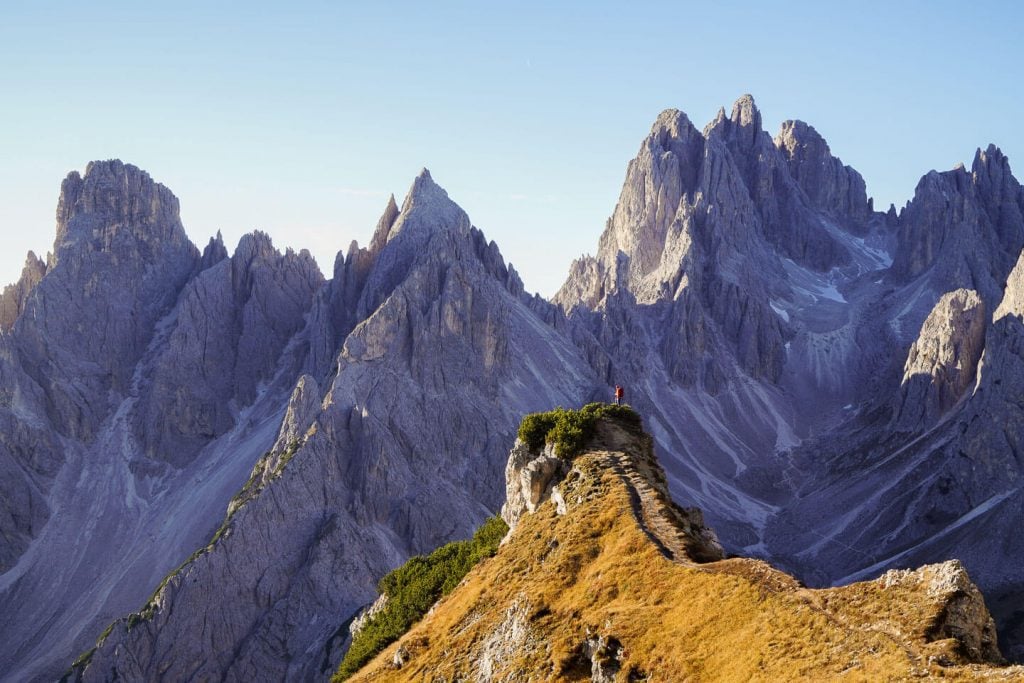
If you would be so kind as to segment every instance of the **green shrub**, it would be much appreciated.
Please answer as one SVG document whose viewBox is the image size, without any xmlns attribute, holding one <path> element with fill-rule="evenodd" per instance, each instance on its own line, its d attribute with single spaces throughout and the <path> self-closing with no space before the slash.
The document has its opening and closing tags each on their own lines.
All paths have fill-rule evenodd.
<svg viewBox="0 0 1024 683">
<path fill-rule="evenodd" d="M 428 555 L 412 557 L 403 565 L 383 577 L 378 584 L 378 590 L 389 598 L 384 609 L 368 621 L 353 640 L 337 671 L 332 678 L 332 683 L 343 681 L 349 678 L 378 653 L 405 633 L 442 597 L 452 591 L 472 568 L 481 560 L 494 555 L 509 528 L 499 516 L 488 519 L 475 533 L 471 540 L 453 542 L 440 547 Z"/>
<path fill-rule="evenodd" d="M 529 414 L 524 417 L 518 431 L 518 438 L 524 442 L 531 451 L 539 450 L 545 443 L 547 435 L 555 425 L 557 417 L 557 413 L 561 408 L 554 411 Z"/>
<path fill-rule="evenodd" d="M 570 410 L 560 407 L 548 412 L 530 414 L 524 417 L 518 431 L 518 436 L 531 451 L 537 451 L 546 444 L 552 444 L 556 455 L 561 458 L 570 459 L 580 453 L 593 434 L 594 426 L 600 418 L 611 418 L 631 429 L 639 429 L 641 425 L 641 418 L 631 407 L 619 405 L 596 403 L 591 403 L 578 410 Z"/>
</svg>

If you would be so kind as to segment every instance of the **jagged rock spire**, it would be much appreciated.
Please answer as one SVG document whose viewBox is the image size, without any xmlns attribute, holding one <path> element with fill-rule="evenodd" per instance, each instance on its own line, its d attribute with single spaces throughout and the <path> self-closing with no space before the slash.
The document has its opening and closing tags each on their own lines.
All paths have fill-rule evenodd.
<svg viewBox="0 0 1024 683">
<path fill-rule="evenodd" d="M 815 208 L 829 213 L 846 227 L 856 232 L 863 232 L 872 212 L 872 206 L 867 196 L 865 182 L 859 173 L 833 156 L 828 144 L 815 128 L 800 120 L 787 120 L 783 124 L 773 143 L 782 151 L 787 161 L 790 173 L 807 196 Z"/>
<path fill-rule="evenodd" d="M 211 237 L 207 245 L 204 249 L 201 259 L 200 270 L 204 270 L 228 257 L 228 253 L 223 241 L 223 237 L 219 229 L 215 236 Z"/>
<path fill-rule="evenodd" d="M 159 243 L 182 245 L 189 242 L 180 221 L 178 200 L 168 188 L 153 181 L 149 174 L 130 164 L 125 164 L 118 160 L 89 162 L 82 177 L 76 172 L 70 173 L 62 184 L 57 213 L 57 231 L 54 248 L 54 257 L 58 260 L 69 245 L 81 241 L 90 249 L 109 249 L 121 231 L 128 231 L 133 238 L 152 245 Z"/>
<path fill-rule="evenodd" d="M 388 238 L 389 233 L 400 213 L 399 207 L 397 205 L 394 194 L 391 193 L 383 213 L 380 218 L 375 229 L 370 245 L 370 251 L 377 254 L 382 249 Z"/>
<path fill-rule="evenodd" d="M 18 317 L 24 309 L 28 297 L 31 292 L 46 274 L 47 268 L 45 261 L 36 256 L 33 251 L 29 251 L 18 282 L 6 286 L 0 296 L 0 330 L 10 330 Z"/>
<path fill-rule="evenodd" d="M 761 114 L 755 103 L 753 96 L 744 93 L 733 105 L 730 119 L 735 131 L 736 138 L 738 144 L 747 148 L 752 148 L 755 144 L 759 135 L 763 131 Z"/>
<path fill-rule="evenodd" d="M 919 181 L 912 200 L 900 215 L 897 247 L 889 277 L 895 282 L 905 282 L 929 271 L 942 289 L 965 288 L 976 290 L 991 310 L 999 303 L 1005 282 L 1024 244 L 1024 189 L 1011 173 L 1008 159 L 992 144 L 985 149 L 977 151 L 970 172 L 962 166 L 943 172 L 931 171 Z"/>
</svg>

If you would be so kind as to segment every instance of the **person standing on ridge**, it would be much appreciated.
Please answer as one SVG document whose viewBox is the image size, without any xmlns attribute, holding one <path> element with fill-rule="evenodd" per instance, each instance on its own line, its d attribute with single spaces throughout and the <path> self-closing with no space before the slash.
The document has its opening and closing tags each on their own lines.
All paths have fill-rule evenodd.
<svg viewBox="0 0 1024 683">
<path fill-rule="evenodd" d="M 624 390 L 622 386 L 616 384 L 615 388 L 614 395 L 616 405 L 621 405 L 621 402 L 624 397 Z"/>
</svg>

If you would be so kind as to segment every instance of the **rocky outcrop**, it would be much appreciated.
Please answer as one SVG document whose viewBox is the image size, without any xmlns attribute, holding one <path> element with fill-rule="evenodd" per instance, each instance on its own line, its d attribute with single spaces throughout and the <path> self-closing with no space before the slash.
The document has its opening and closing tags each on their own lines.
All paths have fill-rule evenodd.
<svg viewBox="0 0 1024 683">
<path fill-rule="evenodd" d="M 1011 173 L 1008 160 L 997 147 L 990 145 L 984 150 L 978 149 L 970 171 L 961 165 L 950 171 L 929 173 L 919 182 L 913 199 L 900 215 L 897 248 L 890 275 L 895 282 L 905 282 L 927 273 L 934 287 L 947 291 L 958 287 L 976 290 L 989 307 L 994 307 L 1001 297 L 1007 277 L 1024 244 L 1024 190 Z"/>
<path fill-rule="evenodd" d="M 993 322 L 998 322 L 1007 317 L 1015 317 L 1019 320 L 1024 317 L 1024 250 L 1022 250 L 1013 269 L 1008 277 L 1005 289 L 1002 298 L 993 315 Z"/>
<path fill-rule="evenodd" d="M 984 304 L 975 291 L 962 289 L 948 293 L 941 298 L 925 321 L 918 339 L 911 347 L 906 360 L 901 388 L 901 399 L 896 416 L 896 428 L 905 430 L 920 429 L 931 425 L 953 406 L 975 382 L 976 369 L 982 353 L 987 320 Z"/>
<path fill-rule="evenodd" d="M 349 627 L 349 635 L 350 639 L 354 639 L 363 629 L 370 620 L 380 613 L 386 608 L 389 599 L 387 593 L 381 593 L 369 606 L 359 612 L 357 616 L 352 621 Z"/>
<path fill-rule="evenodd" d="M 118 399 L 129 392 L 131 375 L 156 332 L 156 323 L 171 310 L 181 289 L 198 265 L 199 253 L 189 241 L 180 222 L 178 202 L 172 193 L 135 166 L 112 161 L 90 163 L 83 177 L 72 172 L 63 183 L 57 214 L 57 233 L 46 275 L 31 292 L 13 333 L 25 369 L 45 390 L 48 397 L 48 412 L 56 427 L 67 436 L 90 441 Z"/>
<path fill-rule="evenodd" d="M 545 448 L 543 452 L 538 454 L 531 452 L 525 443 L 517 439 L 512 449 L 505 469 L 506 499 L 501 511 L 501 516 L 510 529 L 514 528 L 523 515 L 534 512 L 539 506 L 551 498 L 553 486 L 564 477 L 567 470 L 567 463 L 555 455 L 552 448 Z"/>
<path fill-rule="evenodd" d="M 46 263 L 30 251 L 27 256 L 20 278 L 17 283 L 6 286 L 0 296 L 0 331 L 10 331 L 18 317 L 24 309 L 26 301 L 33 288 L 41 281 L 46 272 Z"/>
<path fill-rule="evenodd" d="M 308 251 L 279 253 L 266 234 L 258 232 L 242 237 L 233 255 L 206 268 L 186 286 L 159 353 L 144 371 L 149 380 L 134 411 L 136 434 L 147 456 L 181 467 L 197 454 L 200 448 L 232 428 L 238 412 L 256 399 L 260 386 L 269 383 L 279 370 L 284 348 L 303 327 L 315 294 L 324 281 Z M 284 378 L 290 386 L 300 369 L 293 366 Z M 211 244 L 206 255 L 218 253 L 217 243 Z"/>
<path fill-rule="evenodd" d="M 971 579 L 961 562 L 953 560 L 940 564 L 926 566 L 916 570 L 889 570 L 876 581 L 894 594 L 897 590 L 909 590 L 923 593 L 941 606 L 930 622 L 925 627 L 925 637 L 933 641 L 953 639 L 969 661 L 986 662 L 997 664 L 1005 662 L 998 646 L 996 628 L 981 593 Z"/>
<path fill-rule="evenodd" d="M 781 130 L 774 140 L 774 144 L 785 155 L 791 175 L 810 201 L 812 206 L 830 216 L 852 231 L 859 233 L 866 232 L 873 210 L 872 202 L 867 198 L 865 182 L 859 173 L 832 155 L 827 143 L 813 127 L 801 121 L 784 121 Z"/>
<path fill-rule="evenodd" d="M 308 375 L 302 375 L 296 384 L 286 410 L 273 450 L 278 451 L 284 451 L 292 444 L 306 436 L 307 432 L 314 422 L 320 410 L 321 395 L 321 388 L 314 378 Z"/>
</svg>

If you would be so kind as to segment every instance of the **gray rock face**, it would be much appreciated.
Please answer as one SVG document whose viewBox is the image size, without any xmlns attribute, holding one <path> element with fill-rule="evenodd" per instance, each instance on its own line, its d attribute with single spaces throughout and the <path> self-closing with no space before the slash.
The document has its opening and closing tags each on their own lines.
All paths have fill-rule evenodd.
<svg viewBox="0 0 1024 683">
<path fill-rule="evenodd" d="M 978 150 L 970 171 L 961 165 L 953 170 L 940 173 L 933 171 L 923 177 L 916 189 L 914 198 L 900 215 L 897 247 L 890 276 L 895 282 L 906 282 L 926 273 L 930 274 L 935 286 L 947 291 L 958 288 L 975 289 L 988 305 L 994 307 L 1001 297 L 1008 275 L 1024 245 L 1024 190 L 1011 173 L 1008 160 L 996 146 L 991 145 L 985 150 Z"/>
<path fill-rule="evenodd" d="M 592 394 L 597 381 L 572 344 L 536 314 L 515 273 L 425 171 L 415 182 L 398 216 L 382 220 L 389 233 L 363 256 L 356 248 L 337 270 L 344 276 L 364 258 L 369 262 L 358 297 L 335 290 L 341 301 L 354 301 L 357 322 L 340 345 L 331 375 L 322 383 L 303 376 L 291 399 L 277 445 L 300 433 L 299 440 L 261 460 L 214 544 L 171 578 L 139 615 L 118 621 L 79 675 L 85 680 L 192 676 L 228 680 L 263 678 L 309 679 L 328 674 L 339 662 L 345 620 L 373 596 L 376 579 L 412 553 L 425 552 L 454 537 L 465 537 L 503 498 L 502 458 L 522 414 L 555 404 L 573 404 Z M 319 325 L 329 316 L 327 295 L 289 348 L 305 347 L 303 340 L 326 338 Z M 191 637 L 200 628 L 210 639 Z M 314 400 L 317 385 L 326 393 Z"/>
<path fill-rule="evenodd" d="M 552 488 L 564 475 L 566 470 L 565 462 L 554 454 L 552 449 L 546 447 L 542 453 L 538 454 L 531 453 L 526 444 L 517 439 L 510 454 L 505 470 L 506 496 L 500 514 L 510 529 L 514 529 L 523 514 L 531 513 L 552 496 Z"/>
<path fill-rule="evenodd" d="M 299 378 L 288 404 L 278 435 L 272 450 L 283 452 L 292 444 L 304 438 L 319 413 L 322 390 L 314 378 L 309 375 L 304 375 Z"/>
<path fill-rule="evenodd" d="M 747 253 L 777 269 L 774 275 L 784 278 L 778 258 L 773 259 L 765 242 L 758 210 L 729 149 L 717 139 L 705 139 L 681 112 L 669 110 L 660 115 L 636 158 L 630 163 L 625 184 L 613 217 L 601 239 L 596 259 L 578 260 L 555 301 L 569 312 L 579 306 L 610 310 L 621 307 L 623 316 L 632 316 L 641 304 L 657 310 L 656 315 L 674 331 L 650 342 L 659 351 L 674 377 L 688 386 L 699 382 L 714 390 L 724 380 L 722 374 L 708 374 L 706 359 L 710 346 L 732 347 L 736 364 L 751 374 L 776 378 L 781 367 L 783 331 L 776 314 L 771 311 L 761 275 L 735 267 Z M 612 331 L 592 330 L 597 338 L 622 334 L 626 325 Z M 737 123 L 750 114 L 736 111 Z"/>
<path fill-rule="evenodd" d="M 901 389 L 901 402 L 896 416 L 897 428 L 909 431 L 930 426 L 959 400 L 969 386 L 974 384 L 977 365 L 982 353 L 986 325 L 985 306 L 975 291 L 960 289 L 943 295 L 925 321 L 918 338 L 910 348 L 905 365 Z"/>
<path fill-rule="evenodd" d="M 17 283 L 6 286 L 0 296 L 0 331 L 10 331 L 18 317 L 24 309 L 26 300 L 34 287 L 40 282 L 46 272 L 46 263 L 30 251 L 27 256 L 20 279 Z"/>
<path fill-rule="evenodd" d="M 1024 314 L 1024 251 L 1022 251 L 1007 279 L 1007 283 L 1001 300 L 994 313 L 993 320 L 997 322 L 1004 318 L 1011 317 L 1021 318 Z"/>
<path fill-rule="evenodd" d="M 789 121 L 783 122 L 781 130 L 773 142 L 786 157 L 791 175 L 807 196 L 814 208 L 827 213 L 850 230 L 858 233 L 865 231 L 873 213 L 872 202 L 867 198 L 865 182 L 859 173 L 832 156 L 828 144 L 814 128 L 801 121 Z"/>
<path fill-rule="evenodd" d="M 0 669 L 12 680 L 51 679 L 66 666 L 67 653 L 79 651 L 115 616 L 137 607 L 165 573 L 210 537 L 232 493 L 238 490 L 257 458 L 271 444 L 302 363 L 302 349 L 284 349 L 299 330 L 321 278 L 308 254 L 278 254 L 263 235 L 248 236 L 230 260 L 218 236 L 201 256 L 184 235 L 174 195 L 134 167 L 116 162 L 91 163 L 83 176 L 72 173 L 63 185 L 54 252 L 45 268 L 31 262 L 13 298 L 22 309 L 9 332 L 0 332 L 0 494 L 0 570 L 0 608 L 7 616 L 0 628 Z"/>
<path fill-rule="evenodd" d="M 0 380 L 3 388 L 0 392 L 0 539 L 0 572 L 6 572 L 27 549 L 32 539 L 38 535 L 50 516 L 47 494 L 64 460 L 64 447 L 52 427 L 41 417 L 44 413 L 42 390 L 21 372 L 13 362 L 6 340 L 0 332 Z"/>
<path fill-rule="evenodd" d="M 0 407 L 0 417 L 7 425 L 0 454 L 1 488 L 5 492 L 0 530 L 9 541 L 0 552 L 0 566 L 8 568 L 40 531 L 52 507 L 45 499 L 68 453 L 75 450 L 76 442 L 94 440 L 98 428 L 128 391 L 134 366 L 153 337 L 157 321 L 170 309 L 181 287 L 193 271 L 197 255 L 178 219 L 178 203 L 171 193 L 135 167 L 114 161 L 90 163 L 83 178 L 74 172 L 64 181 L 57 213 L 57 237 L 47 265 L 30 254 L 19 284 L 6 289 L 0 304 L 4 315 L 2 364 L 5 396 Z"/>
<path fill-rule="evenodd" d="M 308 252 L 277 253 L 267 235 L 258 232 L 243 236 L 232 257 L 209 266 L 186 286 L 159 353 L 143 371 L 149 380 L 134 411 L 137 436 L 147 456 L 181 466 L 202 447 L 234 426 L 238 411 L 255 400 L 261 385 L 273 380 L 285 346 L 304 325 L 304 317 L 324 280 Z M 288 377 L 294 378 L 299 368 L 293 368 Z"/>
<path fill-rule="evenodd" d="M 43 386 L 47 394 L 49 416 L 62 434 L 88 442 L 116 403 L 116 397 L 128 393 L 132 372 L 154 335 L 157 322 L 171 310 L 182 287 L 195 270 L 199 255 L 185 234 L 178 215 L 178 201 L 168 189 L 156 183 L 143 171 L 117 161 L 89 163 L 84 177 L 72 172 L 63 183 L 57 214 L 57 234 L 46 276 L 33 289 L 13 330 L 24 370 Z"/>
<path fill-rule="evenodd" d="M 829 231 L 820 229 L 820 218 L 812 208 L 811 201 L 801 189 L 785 156 L 762 128 L 761 116 L 751 96 L 745 94 L 733 106 L 731 117 L 726 119 L 722 110 L 716 119 L 705 128 L 704 135 L 710 140 L 719 140 L 728 148 L 737 165 L 744 183 L 757 209 L 765 237 L 788 257 L 819 271 L 825 271 L 832 267 L 848 263 L 850 256 L 846 248 Z"/>
</svg>

